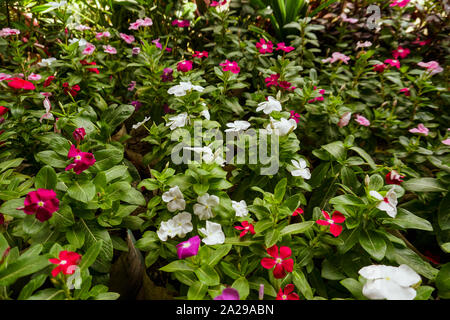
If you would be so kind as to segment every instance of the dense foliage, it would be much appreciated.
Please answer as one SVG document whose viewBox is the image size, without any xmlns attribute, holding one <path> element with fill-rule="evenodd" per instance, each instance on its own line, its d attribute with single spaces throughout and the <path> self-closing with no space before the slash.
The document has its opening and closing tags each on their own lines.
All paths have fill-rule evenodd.
<svg viewBox="0 0 450 320">
<path fill-rule="evenodd" d="M 448 8 L 442 1 L 263 1 L 225 0 L 161 1 L 47 1 L 4 1 L 0 18 L 0 299 L 259 299 L 450 299 L 450 193 L 450 124 L 448 82 L 449 37 Z"/>
</svg>

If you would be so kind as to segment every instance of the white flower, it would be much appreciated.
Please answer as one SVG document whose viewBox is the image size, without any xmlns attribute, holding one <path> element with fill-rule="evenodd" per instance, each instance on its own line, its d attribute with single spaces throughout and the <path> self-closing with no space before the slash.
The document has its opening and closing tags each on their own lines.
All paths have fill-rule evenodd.
<svg viewBox="0 0 450 320">
<path fill-rule="evenodd" d="M 381 300 L 379 299 L 396 300 L 413 300 L 416 295 L 416 291 L 411 286 L 418 283 L 421 279 L 419 275 L 407 265 L 403 264 L 398 267 L 379 265 L 366 266 L 359 270 L 359 274 L 368 280 L 364 286 L 362 291 L 363 295 L 370 299 Z"/>
<path fill-rule="evenodd" d="M 232 206 L 236 213 L 236 216 L 240 217 L 244 217 L 247 216 L 248 212 L 247 205 L 244 199 L 239 202 L 232 200 Z"/>
<path fill-rule="evenodd" d="M 42 59 L 41 62 L 38 63 L 39 66 L 44 67 L 50 66 L 53 62 L 57 60 L 56 58 L 52 57 L 47 59 Z"/>
<path fill-rule="evenodd" d="M 77 42 L 79 47 L 84 47 L 88 43 L 84 38 L 80 39 L 74 38 L 68 40 L 70 44 L 76 43 Z"/>
<path fill-rule="evenodd" d="M 225 129 L 225 132 L 238 132 L 246 130 L 250 127 L 251 124 L 248 122 L 246 121 L 238 120 L 231 123 L 227 123 L 227 127 L 230 127 L 227 129 Z"/>
<path fill-rule="evenodd" d="M 171 237 L 172 238 L 176 236 L 180 231 L 180 227 L 171 219 L 169 220 L 161 223 L 160 229 L 157 232 L 158 237 L 163 241 L 167 241 L 167 237 Z"/>
<path fill-rule="evenodd" d="M 311 174 L 309 169 L 307 167 L 306 161 L 303 159 L 298 160 L 300 161 L 292 160 L 291 161 L 292 164 L 295 168 L 296 169 L 291 171 L 292 176 L 300 176 L 305 179 L 309 179 L 311 178 Z"/>
<path fill-rule="evenodd" d="M 170 130 L 174 130 L 179 127 L 183 127 L 187 124 L 188 120 L 188 114 L 185 112 L 182 113 L 174 117 L 169 118 L 169 120 L 166 126 L 170 126 Z"/>
<path fill-rule="evenodd" d="M 185 211 L 178 214 L 174 217 L 172 219 L 173 223 L 179 228 L 178 232 L 178 236 L 180 237 L 184 237 L 187 233 L 192 231 L 193 230 L 193 226 L 191 222 L 192 216 L 191 214 Z"/>
<path fill-rule="evenodd" d="M 197 199 L 198 203 L 193 206 L 194 214 L 196 214 L 202 220 L 206 220 L 213 217 L 212 208 L 218 205 L 219 203 L 219 199 L 217 196 L 206 193 L 203 196 L 199 196 Z"/>
<path fill-rule="evenodd" d="M 197 229 L 202 233 L 203 233 L 206 237 L 201 240 L 206 244 L 209 245 L 221 244 L 225 242 L 225 236 L 221 228 L 220 224 L 208 221 L 206 221 L 206 229 L 204 228 Z"/>
<path fill-rule="evenodd" d="M 170 212 L 173 212 L 177 210 L 184 210 L 186 205 L 183 195 L 178 186 L 177 186 L 170 188 L 168 192 L 163 193 L 162 197 L 162 201 L 167 202 L 167 207 Z"/>
<path fill-rule="evenodd" d="M 274 120 L 271 116 L 270 120 L 270 124 L 267 125 L 266 130 L 267 130 L 269 134 L 276 134 L 280 136 L 283 136 L 289 134 L 289 133 L 297 128 L 297 124 L 295 120 L 294 119 L 290 119 L 288 120 L 282 117 L 280 121 Z"/>
<path fill-rule="evenodd" d="M 131 129 L 136 129 L 140 127 L 141 125 L 145 123 L 149 120 L 150 120 L 151 117 L 149 116 L 150 117 L 145 117 L 143 121 L 139 122 L 131 127 L 133 128 Z"/>
<path fill-rule="evenodd" d="M 81 31 L 90 30 L 91 28 L 91 27 L 84 25 L 79 24 L 75 26 L 75 29 L 79 31 Z"/>
<path fill-rule="evenodd" d="M 277 100 L 275 99 L 271 96 L 269 96 L 267 101 L 262 102 L 258 104 L 258 108 L 256 110 L 257 112 L 263 110 L 263 111 L 265 114 L 269 114 L 274 111 L 281 111 L 282 109 L 281 103 Z"/>
<path fill-rule="evenodd" d="M 199 92 L 203 92 L 204 88 L 200 86 L 196 85 L 191 85 L 193 84 L 189 81 L 187 82 L 180 82 L 180 84 L 178 85 L 172 86 L 172 87 L 168 89 L 168 93 L 171 94 L 172 94 L 178 97 L 186 95 L 187 91 L 194 90 L 198 91 Z"/>
<path fill-rule="evenodd" d="M 372 44 L 372 42 L 368 41 L 362 42 L 358 41 L 356 45 L 356 51 L 359 48 L 363 48 L 370 47 Z"/>
<path fill-rule="evenodd" d="M 52 9 L 56 9 L 66 5 L 67 3 L 67 1 L 61 1 L 59 2 L 49 2 L 45 5 L 49 5 Z"/>
<path fill-rule="evenodd" d="M 210 114 L 208 110 L 206 109 L 202 111 L 201 110 L 200 115 L 204 117 L 205 119 L 210 120 Z"/>
<path fill-rule="evenodd" d="M 391 188 L 387 193 L 385 197 L 384 197 L 376 191 L 370 191 L 369 194 L 373 197 L 379 200 L 381 200 L 379 204 L 377 206 L 378 209 L 386 212 L 390 217 L 394 218 L 397 214 L 397 209 L 396 207 L 398 202 L 397 200 L 397 196 L 394 190 L 394 188 Z"/>
</svg>

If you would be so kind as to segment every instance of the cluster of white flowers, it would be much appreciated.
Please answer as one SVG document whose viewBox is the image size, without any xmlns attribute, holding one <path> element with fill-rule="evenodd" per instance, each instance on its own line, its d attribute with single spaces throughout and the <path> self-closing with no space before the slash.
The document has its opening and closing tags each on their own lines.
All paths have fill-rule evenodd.
<svg viewBox="0 0 450 320">
<path fill-rule="evenodd" d="M 193 231 L 193 226 L 191 221 L 192 215 L 185 211 L 178 214 L 170 220 L 162 222 L 160 228 L 157 232 L 158 237 L 162 241 L 167 241 L 168 237 L 172 238 L 176 236 L 183 237 L 189 232 Z"/>
</svg>

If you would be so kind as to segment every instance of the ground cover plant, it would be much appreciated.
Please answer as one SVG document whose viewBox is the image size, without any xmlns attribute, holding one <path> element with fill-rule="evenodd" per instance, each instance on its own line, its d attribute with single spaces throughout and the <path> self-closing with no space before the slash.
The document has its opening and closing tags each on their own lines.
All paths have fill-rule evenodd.
<svg viewBox="0 0 450 320">
<path fill-rule="evenodd" d="M 448 16 L 450 8 L 446 1 L 409 0 L 395 1 L 331 1 L 200 0 L 56 1 L 3 1 L 0 14 L 0 299 L 27 300 L 175 299 L 304 300 L 346 299 L 431 300 L 450 298 L 450 187 L 449 38 Z"/>
</svg>

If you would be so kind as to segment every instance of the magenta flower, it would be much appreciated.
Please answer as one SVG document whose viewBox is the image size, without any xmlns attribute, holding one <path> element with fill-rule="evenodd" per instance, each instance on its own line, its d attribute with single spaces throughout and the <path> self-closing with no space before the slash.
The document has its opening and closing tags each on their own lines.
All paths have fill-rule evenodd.
<svg viewBox="0 0 450 320">
<path fill-rule="evenodd" d="M 273 43 L 270 41 L 265 42 L 267 41 L 264 39 L 262 37 L 258 43 L 256 43 L 256 48 L 260 51 L 258 52 L 262 54 L 269 53 L 273 52 Z"/>
<path fill-rule="evenodd" d="M 410 54 L 410 50 L 406 48 L 402 48 L 400 45 L 397 49 L 392 52 L 393 57 L 396 59 L 401 58 L 405 58 Z"/>
<path fill-rule="evenodd" d="M 278 86 L 278 81 L 280 77 L 280 74 L 273 74 L 266 78 L 265 77 L 266 86 L 269 87 L 274 86 Z"/>
<path fill-rule="evenodd" d="M 300 120 L 300 114 L 297 113 L 293 110 L 291 110 L 290 113 L 290 119 L 294 119 L 296 122 L 297 124 Z"/>
<path fill-rule="evenodd" d="M 446 145 L 450 145 L 450 138 L 448 138 L 444 140 L 441 142 Z"/>
<path fill-rule="evenodd" d="M 87 43 L 82 53 L 84 55 L 88 55 L 92 54 L 95 50 L 96 46 L 90 43 Z"/>
<path fill-rule="evenodd" d="M 66 275 L 69 275 L 74 274 L 76 267 L 79 263 L 82 257 L 82 256 L 75 252 L 73 252 L 64 250 L 59 253 L 58 259 L 54 258 L 49 259 L 49 263 L 50 262 L 57 265 L 52 271 L 51 273 L 53 277 L 55 277 L 61 272 Z"/>
<path fill-rule="evenodd" d="M 188 20 L 182 20 L 176 19 L 172 21 L 172 25 L 175 26 L 181 27 L 181 28 L 185 27 L 189 27 L 190 25 L 190 21 Z"/>
<path fill-rule="evenodd" d="M 391 0 L 391 4 L 388 6 L 392 7 L 395 6 L 404 7 L 411 1 L 409 0 Z"/>
<path fill-rule="evenodd" d="M 163 47 L 161 43 L 158 41 L 161 39 L 157 38 L 159 39 L 152 40 L 152 43 L 156 45 L 155 46 L 161 50 L 163 49 Z"/>
<path fill-rule="evenodd" d="M 361 125 L 366 126 L 370 126 L 370 121 L 366 118 L 365 117 L 358 114 L 357 116 L 356 114 L 356 117 L 355 121 L 359 123 Z"/>
<path fill-rule="evenodd" d="M 374 71 L 381 73 L 384 72 L 387 67 L 385 64 L 377 64 L 373 66 Z"/>
<path fill-rule="evenodd" d="M 398 68 L 396 69 L 400 69 L 400 64 L 399 60 L 395 59 L 387 59 L 383 62 L 388 64 L 390 64 L 388 65 Z"/>
<path fill-rule="evenodd" d="M 408 88 L 403 88 L 398 91 L 405 94 L 405 96 L 410 96 L 410 89 Z"/>
<path fill-rule="evenodd" d="M 51 218 L 53 213 L 59 210 L 59 199 L 57 199 L 56 194 L 54 190 L 42 189 L 37 189 L 39 190 L 29 192 L 26 197 L 24 201 L 24 206 L 16 209 L 23 210 L 27 215 L 35 214 L 37 219 L 42 222 L 46 221 Z"/>
<path fill-rule="evenodd" d="M 237 63 L 236 61 L 230 62 L 229 60 L 225 60 L 225 62 L 223 63 L 218 64 L 224 68 L 222 69 L 225 73 L 225 71 L 230 71 L 233 73 L 237 74 L 240 72 L 240 68 Z"/>
<path fill-rule="evenodd" d="M 134 90 L 136 85 L 136 81 L 131 81 L 128 87 L 128 91 L 132 91 Z"/>
<path fill-rule="evenodd" d="M 225 288 L 222 292 L 222 294 L 215 297 L 214 300 L 239 300 L 240 298 L 239 294 L 237 290 L 233 288 Z"/>
<path fill-rule="evenodd" d="M 179 62 L 177 65 L 177 70 L 182 72 L 186 72 L 190 71 L 193 67 L 193 62 L 188 60 L 186 60 Z"/>
<path fill-rule="evenodd" d="M 110 45 L 104 45 L 103 48 L 104 48 L 104 52 L 106 53 L 113 54 L 117 54 L 117 50 L 113 47 Z"/>
<path fill-rule="evenodd" d="M 397 171 L 393 170 L 392 171 L 387 174 L 386 174 L 385 178 L 386 184 L 390 184 L 401 185 L 402 179 L 406 177 L 404 176 L 399 174 Z"/>
<path fill-rule="evenodd" d="M 179 259 L 184 259 L 188 257 L 194 256 L 198 254 L 200 244 L 201 240 L 199 236 L 198 235 L 176 245 L 177 251 L 177 252 Z"/>
<path fill-rule="evenodd" d="M 165 82 L 169 82 L 173 81 L 173 69 L 171 68 L 166 68 L 163 70 L 163 74 L 161 76 L 162 81 Z"/>
<path fill-rule="evenodd" d="M 119 33 L 120 37 L 127 43 L 130 44 L 135 41 L 135 37 L 132 35 L 128 35 L 123 33 Z"/>
<path fill-rule="evenodd" d="M 79 174 L 93 165 L 96 161 L 93 154 L 92 153 L 84 152 L 79 151 L 81 150 L 76 149 L 75 145 L 72 144 L 68 153 L 68 158 L 74 158 L 74 162 L 73 163 L 68 165 L 65 169 L 67 171 L 72 169 L 73 167 L 75 174 Z"/>
<path fill-rule="evenodd" d="M 412 133 L 416 133 L 425 134 L 423 135 L 427 136 L 429 132 L 429 129 L 425 127 L 422 123 L 420 123 L 417 128 L 413 128 L 408 131 Z"/>
<path fill-rule="evenodd" d="M 223 1 L 218 2 L 220 1 L 212 1 L 210 5 L 211 7 L 222 6 L 226 4 L 228 0 L 221 0 Z"/>
<path fill-rule="evenodd" d="M 294 47 L 290 46 L 286 46 L 284 42 L 282 42 L 277 44 L 277 48 L 275 50 L 279 51 L 280 50 L 284 51 L 284 52 L 288 53 L 295 49 Z"/>
<path fill-rule="evenodd" d="M 85 129 L 82 127 L 75 129 L 72 135 L 73 135 L 73 138 L 77 141 L 82 141 L 84 138 L 86 134 Z"/>
<path fill-rule="evenodd" d="M 345 220 L 345 216 L 341 213 L 338 211 L 334 211 L 331 218 L 330 217 L 328 213 L 322 209 L 322 213 L 325 219 L 326 220 L 320 220 L 322 219 L 316 220 L 317 224 L 326 226 L 329 225 L 330 227 L 330 232 L 336 237 L 341 233 L 343 228 L 342 226 L 337 224 L 338 223 L 343 223 Z"/>
<path fill-rule="evenodd" d="M 196 52 L 193 55 L 193 57 L 198 58 L 207 58 L 208 56 L 208 52 L 206 51 L 201 51 L 203 52 L 198 51 L 194 51 Z"/>
</svg>

